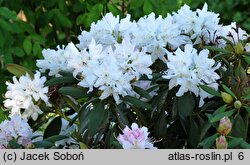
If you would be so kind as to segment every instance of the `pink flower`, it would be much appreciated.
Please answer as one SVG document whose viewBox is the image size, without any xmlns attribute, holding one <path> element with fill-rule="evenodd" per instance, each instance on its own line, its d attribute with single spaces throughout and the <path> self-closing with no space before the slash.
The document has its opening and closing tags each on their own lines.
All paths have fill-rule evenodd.
<svg viewBox="0 0 250 165">
<path fill-rule="evenodd" d="M 148 138 L 149 132 L 148 133 L 148 128 L 146 127 L 139 128 L 137 124 L 135 123 L 133 123 L 131 127 L 132 129 L 132 130 L 127 126 L 124 128 L 123 133 L 124 134 L 120 134 L 117 139 L 124 149 L 146 149 L 146 148 L 150 149 L 154 149 L 157 147 L 154 147 L 152 141 L 151 143 L 151 139 Z"/>
</svg>

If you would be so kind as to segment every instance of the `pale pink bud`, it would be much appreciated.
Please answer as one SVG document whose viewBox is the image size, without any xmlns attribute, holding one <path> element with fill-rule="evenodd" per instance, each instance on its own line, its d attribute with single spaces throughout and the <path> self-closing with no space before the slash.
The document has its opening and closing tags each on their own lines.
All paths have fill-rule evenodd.
<svg viewBox="0 0 250 165">
<path fill-rule="evenodd" d="M 219 127 L 217 130 L 218 132 L 219 133 L 225 136 L 229 134 L 232 128 L 232 124 L 229 118 L 228 117 L 224 117 L 220 120 Z"/>
<path fill-rule="evenodd" d="M 228 144 L 226 140 L 225 136 L 222 135 L 216 139 L 216 149 L 227 149 L 228 145 Z"/>
</svg>

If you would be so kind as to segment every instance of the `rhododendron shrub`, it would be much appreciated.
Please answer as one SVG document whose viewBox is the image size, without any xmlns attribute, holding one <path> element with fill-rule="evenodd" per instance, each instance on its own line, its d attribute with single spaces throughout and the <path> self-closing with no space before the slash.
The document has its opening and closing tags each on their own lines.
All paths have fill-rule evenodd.
<svg viewBox="0 0 250 165">
<path fill-rule="evenodd" d="M 123 19 L 108 12 L 101 20 L 92 23 L 89 31 L 84 31 L 78 36 L 79 42 L 60 46 L 55 49 L 46 49 L 42 51 L 43 58 L 36 61 L 37 71 L 31 71 L 21 66 L 13 64 L 8 65 L 7 69 L 14 74 L 13 79 L 6 82 L 8 90 L 4 96 L 5 111 L 9 113 L 9 118 L 0 124 L 0 134 L 1 148 L 107 148 L 141 149 L 182 148 L 250 148 L 249 118 L 250 114 L 250 45 L 249 35 L 234 22 L 229 25 L 224 25 L 220 20 L 219 14 L 209 11 L 206 3 L 202 9 L 192 10 L 186 4 L 176 12 L 170 13 L 165 17 L 157 16 L 153 13 L 133 21 L 128 13 Z"/>
</svg>

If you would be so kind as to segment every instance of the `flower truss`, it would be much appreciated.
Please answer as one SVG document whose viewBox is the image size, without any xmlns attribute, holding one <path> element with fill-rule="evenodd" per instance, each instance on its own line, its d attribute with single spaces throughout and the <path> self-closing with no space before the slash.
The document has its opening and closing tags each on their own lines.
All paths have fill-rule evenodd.
<svg viewBox="0 0 250 165">
<path fill-rule="evenodd" d="M 44 101 L 48 107 L 50 104 L 48 101 L 48 87 L 45 87 L 44 84 L 46 80 L 46 77 L 41 77 L 41 73 L 37 71 L 33 79 L 27 74 L 20 77 L 19 82 L 15 76 L 13 78 L 13 84 L 9 82 L 6 82 L 7 88 L 8 90 L 5 95 L 6 99 L 4 102 L 4 106 L 9 109 L 11 109 L 11 115 L 17 115 L 15 114 L 21 115 L 25 118 L 32 117 L 33 120 L 37 120 L 38 114 L 41 114 L 42 112 L 37 104 L 40 100 Z M 26 110 L 21 114 L 21 109 L 22 109 Z"/>
<path fill-rule="evenodd" d="M 132 80 L 138 80 L 142 75 L 146 75 L 151 78 L 152 70 L 148 67 L 152 64 L 151 57 L 144 52 L 136 49 L 134 45 L 130 43 L 128 39 L 124 39 L 121 44 L 118 43 L 114 45 L 114 49 L 110 46 L 103 48 L 101 44 L 96 44 L 95 40 L 92 40 L 87 50 L 86 48 L 80 52 L 78 54 L 68 61 L 69 65 L 73 70 L 74 76 L 80 75 L 79 76 L 81 80 L 77 85 L 88 88 L 90 92 L 94 88 L 98 88 L 102 93 L 99 99 L 105 99 L 111 95 L 115 98 L 116 103 L 120 103 L 121 101 L 119 96 L 134 95 L 131 84 Z"/>
<path fill-rule="evenodd" d="M 32 130 L 29 125 L 28 126 L 27 120 L 23 119 L 18 115 L 14 115 L 10 117 L 10 120 L 6 120 L 0 124 L 0 149 L 2 149 L 7 148 L 9 141 L 13 140 L 17 142 L 18 144 L 26 146 L 26 145 L 31 144 L 31 139 L 33 134 Z"/>
<path fill-rule="evenodd" d="M 124 134 L 120 134 L 117 139 L 118 139 L 119 143 L 121 143 L 124 149 L 143 149 L 147 148 L 150 149 L 154 149 L 153 143 L 151 141 L 148 137 L 148 128 L 145 127 L 139 128 L 137 124 L 135 123 L 133 123 L 131 127 L 133 129 L 131 129 L 127 126 L 124 128 L 123 133 Z"/>
<path fill-rule="evenodd" d="M 229 25 L 220 24 L 219 14 L 209 11 L 206 3 L 202 9 L 191 10 L 190 6 L 184 5 L 176 12 L 168 13 L 166 17 L 152 13 L 135 20 L 131 20 L 131 15 L 127 14 L 124 19 L 107 12 L 101 19 L 91 24 L 90 30 L 83 30 L 78 37 L 79 43 L 71 42 L 64 46 L 57 46 L 57 50 L 47 49 L 42 50 L 43 59 L 35 61 L 39 71 L 32 72 L 19 66 L 18 74 L 12 64 L 8 70 L 15 74 L 12 82 L 6 82 L 7 90 L 3 104 L 6 111 L 0 113 L 7 114 L 7 119 L 0 124 L 0 148 L 14 148 L 11 144 L 16 143 L 21 148 L 114 148 L 137 149 L 177 148 L 250 148 L 250 135 L 248 131 L 249 101 L 250 48 L 249 35 L 234 22 Z M 241 131 L 233 130 L 239 127 Z M 235 141 L 239 141 L 236 145 Z"/>
<path fill-rule="evenodd" d="M 218 84 L 215 82 L 221 77 L 215 72 L 220 66 L 220 64 L 215 65 L 215 61 L 208 58 L 209 51 L 206 49 L 202 50 L 198 55 L 196 48 L 195 50 L 192 45 L 185 45 L 184 51 L 178 49 L 173 53 L 168 53 L 168 61 L 167 63 L 168 69 L 165 76 L 162 78 L 170 79 L 169 86 L 169 90 L 176 86 L 181 86 L 175 96 L 182 96 L 185 92 L 189 91 L 193 92 L 197 96 L 201 97 L 199 105 L 201 107 L 204 103 L 203 99 L 210 96 L 212 96 L 207 93 L 198 87 L 202 85 L 206 84 L 218 90 Z"/>
</svg>

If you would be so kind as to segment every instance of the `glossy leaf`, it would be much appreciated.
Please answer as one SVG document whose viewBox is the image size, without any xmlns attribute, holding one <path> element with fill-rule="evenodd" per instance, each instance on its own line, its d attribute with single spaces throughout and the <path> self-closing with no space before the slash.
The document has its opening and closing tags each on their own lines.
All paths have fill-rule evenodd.
<svg viewBox="0 0 250 165">
<path fill-rule="evenodd" d="M 221 94 L 217 91 L 210 87 L 205 85 L 201 85 L 200 87 L 205 91 L 210 94 L 214 96 L 221 97 Z"/>
<path fill-rule="evenodd" d="M 232 96 L 236 99 L 238 98 L 236 96 L 231 89 L 226 86 L 227 85 L 222 84 L 223 89 Z"/>
<path fill-rule="evenodd" d="M 44 132 L 43 139 L 46 139 L 56 135 L 60 135 L 59 134 L 61 130 L 62 125 L 62 121 L 60 116 L 57 116 L 59 117 L 54 118 L 46 128 Z"/>
<path fill-rule="evenodd" d="M 229 111 L 224 112 L 214 115 L 216 116 L 211 117 L 210 120 L 211 123 L 216 122 L 221 120 L 219 119 L 223 119 L 222 118 L 227 116 L 228 117 L 229 117 L 235 113 L 235 110 L 231 110 Z"/>
<path fill-rule="evenodd" d="M 68 83 L 72 84 L 70 83 L 77 83 L 78 81 L 72 76 L 65 76 L 63 77 L 59 77 L 51 78 L 50 80 L 46 81 L 45 85 L 48 86 L 58 85 Z"/>
<path fill-rule="evenodd" d="M 75 98 L 82 98 L 86 96 L 87 94 L 87 90 L 74 87 L 68 86 L 64 87 L 61 87 L 59 90 L 59 92 L 63 94 L 63 95 L 67 95 L 71 96 Z"/>
<path fill-rule="evenodd" d="M 182 117 L 186 117 L 190 115 L 193 111 L 195 106 L 195 101 L 192 95 L 188 94 L 184 94 L 184 95 L 179 98 L 178 98 L 177 102 L 177 106 L 179 114 Z"/>
<path fill-rule="evenodd" d="M 134 106 L 140 108 L 147 109 L 151 109 L 152 108 L 151 105 L 142 101 L 141 100 L 131 96 L 125 96 L 124 99 L 125 102 L 129 103 Z"/>
<path fill-rule="evenodd" d="M 90 136 L 92 136 L 96 133 L 103 127 L 107 124 L 108 120 L 109 114 L 108 110 L 104 109 L 104 105 L 100 102 L 96 104 L 94 104 L 93 110 L 91 110 L 89 117 L 88 131 L 89 131 Z"/>
</svg>

